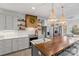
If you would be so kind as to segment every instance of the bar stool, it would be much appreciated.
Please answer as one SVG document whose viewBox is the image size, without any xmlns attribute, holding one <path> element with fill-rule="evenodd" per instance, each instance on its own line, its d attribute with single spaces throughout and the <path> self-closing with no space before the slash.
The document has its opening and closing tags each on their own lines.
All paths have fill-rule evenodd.
<svg viewBox="0 0 79 59">
<path fill-rule="evenodd" d="M 63 52 L 58 55 L 59 56 L 74 56 L 72 54 L 66 51 Z"/>
<path fill-rule="evenodd" d="M 79 45 L 79 41 L 78 41 L 75 43 Z"/>
<path fill-rule="evenodd" d="M 73 55 L 77 54 L 78 52 L 79 47 L 78 49 L 77 45 L 78 46 L 76 43 L 74 44 L 70 47 L 65 50 L 66 51 L 72 54 Z"/>
</svg>

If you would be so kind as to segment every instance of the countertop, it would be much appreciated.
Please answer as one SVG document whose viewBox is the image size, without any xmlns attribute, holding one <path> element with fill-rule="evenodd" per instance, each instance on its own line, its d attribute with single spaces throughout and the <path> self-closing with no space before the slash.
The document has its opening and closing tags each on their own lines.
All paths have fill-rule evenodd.
<svg viewBox="0 0 79 59">
<path fill-rule="evenodd" d="M 0 31 L 0 40 L 7 39 L 18 38 L 25 37 L 29 37 L 29 32 L 25 31 L 21 31 L 13 30 L 2 30 L 4 31 Z"/>
</svg>

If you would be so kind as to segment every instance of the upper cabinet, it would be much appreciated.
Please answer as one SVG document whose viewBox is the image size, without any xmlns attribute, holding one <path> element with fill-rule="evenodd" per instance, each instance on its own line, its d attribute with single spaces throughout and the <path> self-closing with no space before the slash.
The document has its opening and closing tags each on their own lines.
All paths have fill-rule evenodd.
<svg viewBox="0 0 79 59">
<path fill-rule="evenodd" d="M 4 30 L 5 28 L 5 16 L 4 15 L 0 15 L 0 30 Z"/>
<path fill-rule="evenodd" d="M 0 14 L 0 30 L 18 30 L 18 21 L 17 20 L 22 18 L 20 17 L 24 17 L 22 19 L 25 17 L 18 15 L 12 15 Z"/>
<path fill-rule="evenodd" d="M 13 28 L 11 29 L 16 30 L 18 29 L 17 22 L 18 24 L 17 18 L 18 20 L 18 16 L 14 16 L 12 17 L 13 19 L 13 24 L 12 22 L 13 26 Z"/>
<path fill-rule="evenodd" d="M 0 30 L 11 30 L 15 28 L 12 26 L 15 26 L 14 23 L 15 18 L 14 20 L 13 17 L 14 16 L 4 15 L 0 14 Z"/>
<path fill-rule="evenodd" d="M 6 30 L 12 30 L 13 28 L 13 17 L 11 16 L 6 16 L 5 19 L 6 23 L 5 21 L 6 26 Z"/>
</svg>

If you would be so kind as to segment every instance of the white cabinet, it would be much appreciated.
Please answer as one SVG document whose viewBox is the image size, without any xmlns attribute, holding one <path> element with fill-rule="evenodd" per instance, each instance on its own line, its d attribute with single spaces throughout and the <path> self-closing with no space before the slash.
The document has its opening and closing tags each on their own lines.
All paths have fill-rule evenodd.
<svg viewBox="0 0 79 59">
<path fill-rule="evenodd" d="M 8 40 L 3 40 L 4 46 L 4 47 L 5 51 L 4 49 L 5 54 L 12 52 L 12 48 L 11 39 L 6 39 Z"/>
<path fill-rule="evenodd" d="M 12 39 L 12 51 L 17 51 L 18 49 L 18 39 Z"/>
<path fill-rule="evenodd" d="M 18 41 L 18 47 L 19 45 L 18 50 L 20 50 L 25 48 L 25 38 L 19 38 Z"/>
<path fill-rule="evenodd" d="M 12 16 L 6 16 L 5 19 L 6 30 L 12 30 L 13 28 L 13 20 Z"/>
<path fill-rule="evenodd" d="M 17 30 L 18 28 L 17 23 L 18 25 L 18 20 L 17 22 L 18 16 L 13 16 L 13 30 Z"/>
<path fill-rule="evenodd" d="M 27 38 L 19 38 L 18 41 L 19 44 L 17 45 L 19 46 L 18 49 L 19 50 L 24 49 L 29 47 L 29 39 Z"/>
<path fill-rule="evenodd" d="M 24 48 L 29 48 L 30 44 L 29 46 L 30 43 L 29 38 L 28 36 L 25 40 Z"/>
<path fill-rule="evenodd" d="M 5 28 L 5 16 L 4 15 L 0 15 L 0 30 L 4 30 Z"/>
<path fill-rule="evenodd" d="M 2 55 L 16 51 L 21 50 L 27 48 L 29 48 L 29 38 L 25 37 L 21 38 L 17 38 L 11 39 L 6 39 L 0 40 L 0 55 Z"/>
<path fill-rule="evenodd" d="M 13 22 L 14 24 L 13 20 L 13 16 L 9 16 L 0 14 L 0 30 L 12 30 L 13 28 Z"/>
<path fill-rule="evenodd" d="M 24 37 L 23 38 L 19 38 L 15 39 L 12 40 L 12 51 L 15 51 L 27 48 L 29 48 L 29 38 L 27 37 L 28 38 Z"/>
<path fill-rule="evenodd" d="M 5 40 L 0 40 L 0 55 L 6 54 L 11 52 L 11 46 L 12 48 L 11 44 L 11 40 L 7 40 L 9 39 Z"/>
<path fill-rule="evenodd" d="M 6 52 L 4 52 L 5 48 L 4 50 L 4 45 L 2 40 L 0 40 L 0 55 L 2 55 Z"/>
<path fill-rule="evenodd" d="M 14 30 L 18 29 L 17 24 L 17 19 L 24 19 L 24 17 L 25 15 L 18 14 L 14 14 L 13 12 L 13 14 L 9 14 L 1 13 L 0 16 L 0 30 Z"/>
<path fill-rule="evenodd" d="M 16 16 L 12 15 L 10 15 L 0 14 L 0 30 L 17 30 L 18 28 L 17 23 L 18 23 L 17 19 L 21 19 L 19 18 L 23 16 L 20 16 L 14 15 Z M 22 19 L 23 19 L 23 18 L 22 17 Z"/>
</svg>

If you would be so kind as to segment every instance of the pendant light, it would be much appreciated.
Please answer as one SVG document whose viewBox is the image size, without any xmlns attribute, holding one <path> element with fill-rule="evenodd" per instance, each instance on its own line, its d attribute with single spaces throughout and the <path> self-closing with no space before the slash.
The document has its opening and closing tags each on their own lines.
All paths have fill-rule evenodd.
<svg viewBox="0 0 79 59">
<path fill-rule="evenodd" d="M 48 24 L 52 26 L 54 25 L 54 24 L 57 20 L 55 10 L 54 6 L 53 6 L 51 11 L 50 14 L 49 18 L 48 19 Z"/>
<path fill-rule="evenodd" d="M 62 12 L 60 19 L 60 23 L 64 31 L 65 34 L 67 30 L 66 18 L 65 20 L 64 12 L 64 8 L 65 7 L 61 6 Z"/>
</svg>

